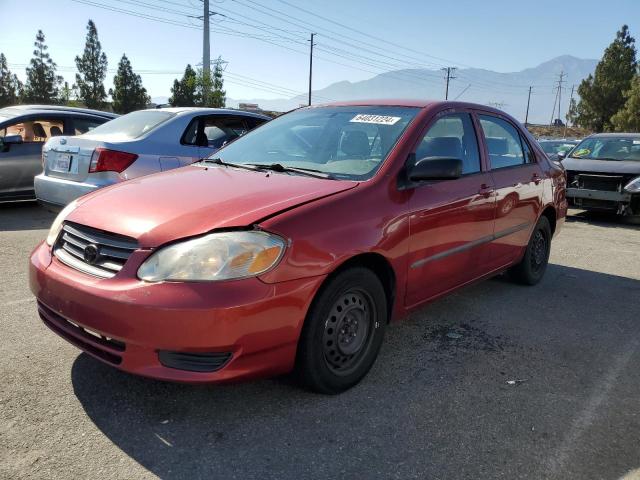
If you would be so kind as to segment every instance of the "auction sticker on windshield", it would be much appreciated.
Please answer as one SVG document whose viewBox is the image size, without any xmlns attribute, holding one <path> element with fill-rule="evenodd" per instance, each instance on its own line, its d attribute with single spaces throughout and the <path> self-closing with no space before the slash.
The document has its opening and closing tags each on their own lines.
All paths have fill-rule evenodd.
<svg viewBox="0 0 640 480">
<path fill-rule="evenodd" d="M 393 125 L 401 119 L 401 117 L 378 115 L 363 114 L 359 114 L 350 120 L 350 122 L 361 123 L 366 123 L 388 125 Z"/>
</svg>

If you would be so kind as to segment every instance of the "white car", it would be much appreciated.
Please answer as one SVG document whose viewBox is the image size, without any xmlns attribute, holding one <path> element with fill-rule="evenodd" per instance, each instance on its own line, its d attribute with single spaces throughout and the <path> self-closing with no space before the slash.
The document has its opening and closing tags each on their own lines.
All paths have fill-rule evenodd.
<svg viewBox="0 0 640 480">
<path fill-rule="evenodd" d="M 152 173 L 168 170 L 190 164 L 208 156 L 227 143 L 269 120 L 267 116 L 255 113 L 226 109 L 192 108 L 142 109 L 122 116 L 79 136 L 57 136 L 48 140 L 42 151 L 43 173 L 35 177 L 35 194 L 40 202 L 55 209 L 63 207 L 78 197 L 103 187 Z"/>
</svg>

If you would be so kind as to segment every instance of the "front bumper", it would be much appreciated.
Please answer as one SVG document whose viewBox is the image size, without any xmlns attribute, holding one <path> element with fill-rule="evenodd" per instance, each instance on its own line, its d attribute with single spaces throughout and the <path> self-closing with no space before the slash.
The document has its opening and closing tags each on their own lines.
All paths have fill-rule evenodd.
<svg viewBox="0 0 640 480">
<path fill-rule="evenodd" d="M 293 367 L 298 339 L 306 313 L 313 297 L 323 280 L 322 276 L 272 284 L 265 283 L 256 278 L 214 283 L 196 282 L 188 283 L 168 282 L 153 284 L 142 282 L 135 277 L 135 271 L 149 252 L 135 251 L 118 275 L 110 279 L 95 278 L 69 268 L 51 256 L 49 247 L 43 242 L 32 253 L 30 263 L 30 288 L 37 297 L 40 314 L 46 325 L 58 334 L 97 359 L 128 372 L 158 379 L 193 383 L 226 381 L 285 373 Z M 231 353 L 230 357 L 217 371 L 199 372 L 167 367 L 160 362 L 159 351 L 205 354 Z"/>
<path fill-rule="evenodd" d="M 105 185 L 97 185 L 79 182 L 48 176 L 43 173 L 34 178 L 35 195 L 38 200 L 46 205 L 56 208 L 64 207 L 75 199 L 92 192 Z"/>
<path fill-rule="evenodd" d="M 629 202 L 631 199 L 631 193 L 625 192 L 608 191 L 600 190 L 595 190 L 576 188 L 568 188 L 566 195 L 571 198 L 579 198 L 617 202 Z"/>
</svg>

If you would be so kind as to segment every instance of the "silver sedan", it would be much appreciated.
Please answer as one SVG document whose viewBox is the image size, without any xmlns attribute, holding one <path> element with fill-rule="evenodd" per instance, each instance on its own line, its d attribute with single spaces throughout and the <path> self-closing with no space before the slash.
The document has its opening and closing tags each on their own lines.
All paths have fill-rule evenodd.
<svg viewBox="0 0 640 480">
<path fill-rule="evenodd" d="M 66 205 L 76 198 L 100 188 L 134 178 L 187 165 L 208 156 L 227 143 L 269 120 L 269 117 L 259 114 L 226 109 L 186 108 L 166 108 L 136 111 L 120 117 L 94 129 L 83 135 L 72 137 L 62 136 L 51 138 L 43 148 L 43 173 L 35 177 L 35 192 L 39 201 L 54 208 L 59 208 Z"/>
</svg>

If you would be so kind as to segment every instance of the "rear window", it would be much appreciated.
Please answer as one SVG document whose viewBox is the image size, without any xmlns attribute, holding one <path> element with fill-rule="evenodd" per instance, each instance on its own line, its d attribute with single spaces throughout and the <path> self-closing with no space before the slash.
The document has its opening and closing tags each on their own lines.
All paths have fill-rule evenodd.
<svg viewBox="0 0 640 480">
<path fill-rule="evenodd" d="M 84 135 L 90 136 L 111 137 L 132 139 L 137 138 L 149 132 L 176 114 L 155 110 L 140 110 L 122 116 L 96 127 Z"/>
</svg>

